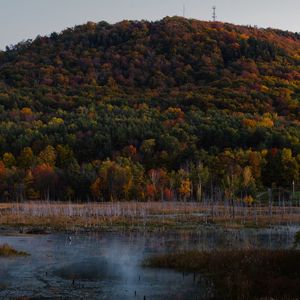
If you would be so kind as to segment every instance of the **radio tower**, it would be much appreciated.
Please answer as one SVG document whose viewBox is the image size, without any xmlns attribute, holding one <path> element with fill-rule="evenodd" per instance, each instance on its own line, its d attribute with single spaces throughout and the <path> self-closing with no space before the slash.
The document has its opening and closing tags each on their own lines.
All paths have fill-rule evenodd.
<svg viewBox="0 0 300 300">
<path fill-rule="evenodd" d="M 185 13 L 186 15 L 185 11 L 186 13 L 186 8 L 184 3 L 183 8 L 183 16 L 185 19 Z"/>
<path fill-rule="evenodd" d="M 216 22 L 216 17 L 217 19 L 216 14 L 216 6 L 213 6 L 213 12 L 212 19 L 213 17 L 213 22 Z"/>
</svg>

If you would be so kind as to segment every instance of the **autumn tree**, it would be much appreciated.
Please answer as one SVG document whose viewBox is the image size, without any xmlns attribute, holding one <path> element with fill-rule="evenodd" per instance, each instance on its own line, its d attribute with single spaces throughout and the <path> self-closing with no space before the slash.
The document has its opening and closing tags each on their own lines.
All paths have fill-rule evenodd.
<svg viewBox="0 0 300 300">
<path fill-rule="evenodd" d="M 40 152 L 38 156 L 38 162 L 41 164 L 47 164 L 53 167 L 54 166 L 55 166 L 57 155 L 56 150 L 50 145 L 48 145 L 45 149 Z"/>
<path fill-rule="evenodd" d="M 34 165 L 35 159 L 35 157 L 31 148 L 29 147 L 25 147 L 21 152 L 21 153 L 18 159 L 18 165 L 22 168 L 27 169 Z"/>
<path fill-rule="evenodd" d="M 57 181 L 57 177 L 55 171 L 51 165 L 44 163 L 39 165 L 38 165 L 34 168 L 32 172 L 34 185 L 37 190 L 39 190 L 40 194 L 41 196 L 42 194 L 43 199 L 48 201 L 51 199 L 51 195 L 54 196 L 54 188 Z"/>
</svg>

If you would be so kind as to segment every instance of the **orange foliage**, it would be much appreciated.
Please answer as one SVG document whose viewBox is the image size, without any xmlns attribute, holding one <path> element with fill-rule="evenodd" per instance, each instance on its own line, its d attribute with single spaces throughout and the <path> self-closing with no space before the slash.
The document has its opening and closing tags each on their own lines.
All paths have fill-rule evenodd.
<svg viewBox="0 0 300 300">
<path fill-rule="evenodd" d="M 92 197 L 98 198 L 100 194 L 101 188 L 101 180 L 102 179 L 98 178 L 91 184 L 90 188 L 91 194 L 94 196 Z"/>
<path fill-rule="evenodd" d="M 6 169 L 4 164 L 1 160 L 0 162 L 0 177 L 3 178 L 4 177 L 6 173 Z"/>
<path fill-rule="evenodd" d="M 184 179 L 186 180 L 183 180 L 179 189 L 179 191 L 182 197 L 185 198 L 190 196 L 191 190 L 191 183 L 189 179 Z"/>
<path fill-rule="evenodd" d="M 43 163 L 37 166 L 33 169 L 32 173 L 35 179 L 42 179 L 44 178 L 53 176 L 55 173 L 55 172 L 52 166 L 46 163 Z"/>
<path fill-rule="evenodd" d="M 146 197 L 151 198 L 149 199 L 154 199 L 156 194 L 156 189 L 154 185 L 152 184 L 147 184 L 146 189 Z"/>
<path fill-rule="evenodd" d="M 174 197 L 174 194 L 172 190 L 168 188 L 165 188 L 164 191 L 164 198 L 169 201 L 172 201 Z"/>
</svg>

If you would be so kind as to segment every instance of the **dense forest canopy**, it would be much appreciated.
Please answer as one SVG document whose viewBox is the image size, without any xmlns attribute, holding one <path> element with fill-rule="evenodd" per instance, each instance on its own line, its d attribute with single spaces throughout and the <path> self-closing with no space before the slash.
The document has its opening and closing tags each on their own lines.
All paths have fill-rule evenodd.
<svg viewBox="0 0 300 300">
<path fill-rule="evenodd" d="M 17 44 L 0 53 L 0 198 L 7 200 L 45 198 L 49 199 L 142 200 L 201 199 L 218 194 L 223 199 L 239 198 L 251 203 L 258 192 L 270 187 L 282 187 L 290 190 L 293 181 L 297 184 L 299 180 L 300 152 L 300 34 L 271 29 L 261 29 L 216 22 L 204 22 L 176 17 L 155 22 L 124 21 L 113 25 L 104 22 L 87 24 Z"/>
</svg>

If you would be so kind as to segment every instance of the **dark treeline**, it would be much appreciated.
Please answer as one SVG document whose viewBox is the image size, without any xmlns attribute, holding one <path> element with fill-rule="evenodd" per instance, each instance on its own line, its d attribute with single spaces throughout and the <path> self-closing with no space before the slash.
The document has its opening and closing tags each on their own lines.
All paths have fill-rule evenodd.
<svg viewBox="0 0 300 300">
<path fill-rule="evenodd" d="M 2 200 L 50 199 L 57 200 L 200 200 L 213 197 L 230 200 L 237 198 L 248 203 L 254 202 L 257 193 L 271 187 L 280 187 L 291 190 L 299 180 L 300 152 L 300 125 L 299 120 L 300 104 L 300 39 L 298 34 L 269 29 L 261 29 L 177 18 L 166 18 L 158 22 L 123 22 L 113 25 L 104 22 L 87 24 L 15 45 L 0 53 L 0 195 Z"/>
</svg>

